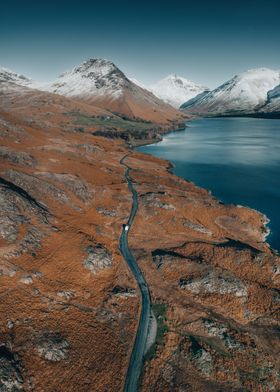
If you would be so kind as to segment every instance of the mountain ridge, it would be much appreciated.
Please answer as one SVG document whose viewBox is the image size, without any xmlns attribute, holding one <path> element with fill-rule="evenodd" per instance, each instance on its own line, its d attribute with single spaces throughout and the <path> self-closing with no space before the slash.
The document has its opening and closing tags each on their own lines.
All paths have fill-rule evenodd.
<svg viewBox="0 0 280 392">
<path fill-rule="evenodd" d="M 33 83 L 32 79 L 28 78 L 25 76 L 21 74 L 15 72 L 9 69 L 4 67 L 0 67 L 0 82 L 9 82 L 18 84 L 23 86 L 27 86 L 32 84 Z"/>
<path fill-rule="evenodd" d="M 0 80 L 2 87 L 2 92 L 16 91 L 23 92 L 27 89 L 33 89 L 57 94 L 92 105 L 98 108 L 106 110 L 114 114 L 136 120 L 141 120 L 170 125 L 184 120 L 184 115 L 215 116 L 270 116 L 279 115 L 280 109 L 279 89 L 280 83 L 280 71 L 263 68 L 251 69 L 235 75 L 230 79 L 211 91 L 206 87 L 172 73 L 151 86 L 147 86 L 135 79 L 129 78 L 110 60 L 99 58 L 90 58 L 71 69 L 59 75 L 55 81 L 48 83 L 39 83 L 21 74 L 4 67 L 0 67 Z"/>
<path fill-rule="evenodd" d="M 268 91 L 272 90 L 280 81 L 280 71 L 276 71 L 265 68 L 260 68 L 256 69 L 252 69 L 236 75 L 232 78 L 208 93 L 182 105 L 183 112 L 199 115 L 240 115 L 252 114 L 255 112 L 266 103 Z"/>
</svg>

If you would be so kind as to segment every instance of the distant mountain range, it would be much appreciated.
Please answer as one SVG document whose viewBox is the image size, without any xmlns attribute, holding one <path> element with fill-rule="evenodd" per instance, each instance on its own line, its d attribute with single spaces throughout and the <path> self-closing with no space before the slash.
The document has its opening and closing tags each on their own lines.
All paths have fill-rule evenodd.
<svg viewBox="0 0 280 392">
<path fill-rule="evenodd" d="M 135 79 L 129 78 L 117 67 L 110 61 L 103 59 L 90 59 L 59 76 L 54 82 L 47 84 L 39 84 L 24 76 L 3 68 L 0 69 L 0 81 L 3 93 L 4 84 L 9 89 L 25 88 L 41 90 L 65 96 L 124 117 L 143 120 L 151 122 L 169 124 L 183 120 L 185 115 L 208 116 L 245 116 L 280 117 L 280 72 L 265 68 L 250 70 L 237 75 L 220 86 L 211 91 L 206 87 L 179 76 L 172 74 L 152 85 L 147 86 Z"/>
<path fill-rule="evenodd" d="M 184 103 L 181 108 L 184 112 L 195 115 L 204 116 L 238 116 L 243 115 L 262 116 L 273 116 L 273 113 L 280 112 L 279 86 L 280 82 L 280 72 L 264 68 L 260 68 L 247 71 L 235 76 L 231 79 L 212 91 L 203 93 L 192 99 Z"/>
<path fill-rule="evenodd" d="M 110 61 L 102 59 L 89 59 L 70 71 L 64 73 L 53 82 L 48 84 L 41 84 L 34 82 L 26 77 L 5 69 L 0 69 L 0 81 L 3 89 L 3 82 L 8 89 L 27 88 L 41 90 L 61 95 L 107 110 L 116 115 L 136 120 L 143 120 L 160 124 L 171 125 L 176 122 L 182 121 L 187 117 L 185 115 L 163 101 L 147 90 L 140 87 L 127 78 L 124 73 L 120 70 Z"/>
</svg>

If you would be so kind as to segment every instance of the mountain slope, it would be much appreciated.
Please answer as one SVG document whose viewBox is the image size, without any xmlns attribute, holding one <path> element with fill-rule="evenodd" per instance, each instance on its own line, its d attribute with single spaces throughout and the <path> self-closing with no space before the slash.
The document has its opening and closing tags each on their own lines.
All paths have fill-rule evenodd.
<svg viewBox="0 0 280 392">
<path fill-rule="evenodd" d="M 0 70 L 0 83 L 6 82 L 13 83 L 14 83 L 21 86 L 31 86 L 33 83 L 33 81 L 25 76 L 14 72 L 8 69 L 1 67 Z"/>
<path fill-rule="evenodd" d="M 3 94 L 14 92 L 15 93 L 21 94 L 29 90 L 30 89 L 35 88 L 35 83 L 29 78 L 21 74 L 19 74 L 8 69 L 1 67 L 0 70 L 0 92 Z"/>
<path fill-rule="evenodd" d="M 136 85 L 142 88 L 143 89 L 150 91 L 151 91 L 149 87 L 148 87 L 143 83 L 138 80 L 139 79 L 134 78 L 130 78 L 128 79 Z"/>
<path fill-rule="evenodd" d="M 180 108 L 181 110 L 189 107 L 195 104 L 197 103 L 195 102 L 198 102 L 205 96 L 210 92 L 207 91 L 205 91 L 201 93 L 190 99 L 181 105 Z"/>
<path fill-rule="evenodd" d="M 166 124 L 182 120 L 183 118 L 182 114 L 160 100 L 148 91 L 135 84 L 125 76 L 123 72 L 116 67 L 112 62 L 102 59 L 89 59 L 70 71 L 63 74 L 53 83 L 48 88 L 49 91 L 84 101 L 86 102 L 124 116 L 135 119 L 141 119 L 158 123 Z"/>
<path fill-rule="evenodd" d="M 41 123 L 45 117 L 48 123 L 51 123 L 52 118 L 51 113 L 55 113 L 56 116 L 69 113 L 84 113 L 92 118 L 97 117 L 104 118 L 111 115 L 113 117 L 109 111 L 83 103 L 55 94 L 45 91 L 40 90 L 40 84 L 25 76 L 1 67 L 0 72 L 0 83 L 1 109 L 5 109 L 12 106 L 14 110 L 14 113 L 21 113 L 27 109 L 32 110 L 32 122 L 34 123 L 38 113 Z"/>
<path fill-rule="evenodd" d="M 150 90 L 158 97 L 167 103 L 171 105 L 176 108 L 178 108 L 185 102 L 204 92 L 209 91 L 209 88 L 201 85 L 196 84 L 189 80 L 174 74 L 171 74 L 150 87 Z"/>
<path fill-rule="evenodd" d="M 265 104 L 267 97 L 267 92 L 280 83 L 280 72 L 264 68 L 254 69 L 235 76 L 230 80 L 212 91 L 191 102 L 186 102 L 183 106 L 185 112 L 188 113 L 203 115 L 241 115 L 252 114 Z"/>
<path fill-rule="evenodd" d="M 269 117 L 273 117 L 280 118 L 280 85 L 279 85 L 274 88 L 274 89 L 269 91 L 267 94 L 267 99 L 266 104 L 258 111 L 263 114 L 268 116 Z"/>
</svg>

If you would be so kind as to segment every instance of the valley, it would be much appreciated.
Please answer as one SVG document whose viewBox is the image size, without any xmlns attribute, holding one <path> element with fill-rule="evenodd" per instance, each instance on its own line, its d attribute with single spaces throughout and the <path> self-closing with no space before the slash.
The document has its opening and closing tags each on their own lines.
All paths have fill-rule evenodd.
<svg viewBox="0 0 280 392">
<path fill-rule="evenodd" d="M 279 256 L 265 243 L 266 217 L 254 210 L 220 202 L 208 191 L 172 173 L 169 161 L 135 151 L 130 146 L 158 141 L 167 133 L 181 128 L 189 117 L 133 83 L 110 62 L 92 59 L 81 64 L 46 90 L 38 89 L 30 80 L 13 73 L 2 72 L 0 80 L 0 204 L 0 244 L 1 314 L 0 387 L 6 392 L 35 391 L 54 392 L 122 391 L 130 383 L 129 391 L 135 391 L 138 375 L 140 391 L 262 391 L 279 389 Z M 156 340 L 142 359 L 147 332 L 147 320 L 152 310 L 157 320 Z M 86 80 L 86 93 L 81 98 L 77 92 L 76 80 Z M 112 97 L 111 90 L 112 84 L 119 93 Z"/>
<path fill-rule="evenodd" d="M 280 392 L 280 102 L 279 1 L 195 1 L 69 1 L 14 1 L 1 2 L 0 52 L 0 392 Z"/>
</svg>

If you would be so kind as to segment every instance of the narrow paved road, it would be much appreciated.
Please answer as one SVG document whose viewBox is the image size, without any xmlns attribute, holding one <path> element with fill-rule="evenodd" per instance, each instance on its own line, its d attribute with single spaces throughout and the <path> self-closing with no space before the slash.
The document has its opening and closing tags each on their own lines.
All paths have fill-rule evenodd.
<svg viewBox="0 0 280 392">
<path fill-rule="evenodd" d="M 132 181 L 129 175 L 130 168 L 124 162 L 129 154 L 121 159 L 120 163 L 126 167 L 125 177 L 129 189 L 132 194 L 132 206 L 129 218 L 127 224 L 130 227 L 126 231 L 124 226 L 123 228 L 119 244 L 120 250 L 135 278 L 138 283 L 141 292 L 142 302 L 141 312 L 133 348 L 131 354 L 124 387 L 124 392 L 136 392 L 143 364 L 145 350 L 148 333 L 150 317 L 151 317 L 151 306 L 150 295 L 148 287 L 144 277 L 128 245 L 128 234 L 138 209 L 138 195 L 132 184 Z"/>
</svg>

